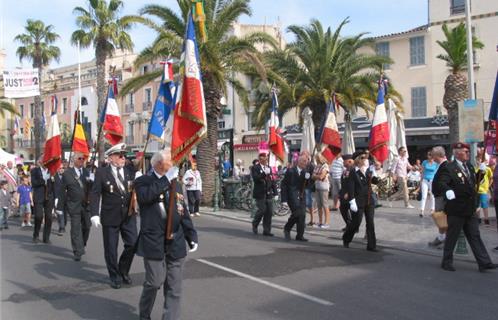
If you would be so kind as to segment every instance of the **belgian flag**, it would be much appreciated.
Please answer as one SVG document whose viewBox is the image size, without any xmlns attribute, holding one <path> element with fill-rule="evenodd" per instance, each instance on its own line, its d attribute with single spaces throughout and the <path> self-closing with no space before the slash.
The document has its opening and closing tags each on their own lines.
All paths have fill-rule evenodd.
<svg viewBox="0 0 498 320">
<path fill-rule="evenodd" d="M 72 153 L 77 152 L 81 153 L 86 157 L 90 156 L 89 155 L 89 150 L 85 134 L 83 127 L 81 123 L 80 114 L 79 110 L 78 109 L 75 113 L 75 124 L 73 133 L 72 148 Z"/>
</svg>

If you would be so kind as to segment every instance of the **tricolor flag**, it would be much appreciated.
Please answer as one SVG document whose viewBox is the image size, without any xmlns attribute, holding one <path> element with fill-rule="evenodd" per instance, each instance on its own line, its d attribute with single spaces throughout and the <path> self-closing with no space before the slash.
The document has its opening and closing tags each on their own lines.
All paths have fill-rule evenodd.
<svg viewBox="0 0 498 320">
<path fill-rule="evenodd" d="M 272 111 L 270 116 L 269 133 L 269 146 L 270 150 L 280 162 L 285 163 L 285 144 L 284 140 L 280 134 L 281 130 L 279 126 L 278 109 L 278 101 L 276 91 L 275 89 L 272 89 Z"/>
<path fill-rule="evenodd" d="M 173 162 L 178 163 L 189 156 L 192 149 L 203 139 L 207 132 L 207 126 L 206 109 L 201 74 L 201 69 L 198 49 L 196 41 L 195 30 L 191 12 L 189 12 L 186 32 L 181 59 L 181 80 L 178 89 L 178 101 L 174 111 L 174 116 L 171 149 Z"/>
<path fill-rule="evenodd" d="M 105 108 L 102 111 L 100 117 L 100 121 L 102 124 L 105 137 L 111 145 L 115 145 L 119 143 L 123 138 L 123 125 L 122 125 L 118 106 L 115 98 L 114 87 L 113 83 L 110 83 L 108 90 L 108 97 Z"/>
<path fill-rule="evenodd" d="M 44 165 L 49 171 L 52 176 L 54 175 L 61 165 L 62 148 L 61 147 L 61 140 L 58 121 L 57 114 L 57 100 L 54 95 L 52 98 L 52 109 L 49 127 L 42 161 Z"/>
<path fill-rule="evenodd" d="M 175 102 L 172 95 L 173 79 L 173 71 L 171 62 L 166 62 L 164 71 L 159 88 L 151 118 L 149 124 L 148 132 L 150 137 L 164 141 L 166 136 L 171 136 L 171 132 L 167 135 L 165 135 L 166 127 L 168 123 L 172 123 L 172 121 L 168 121 L 170 118 L 171 111 L 174 110 Z"/>
<path fill-rule="evenodd" d="M 86 157 L 88 157 L 90 152 L 88 146 L 85 133 L 81 121 L 81 115 L 79 110 L 77 110 L 75 114 L 75 124 L 73 133 L 72 146 L 72 151 L 81 153 Z"/>
<path fill-rule="evenodd" d="M 496 133 L 496 129 L 498 120 L 498 71 L 497 73 L 492 100 L 490 107 L 489 118 L 488 116 L 488 121 L 493 123 L 488 125 L 489 128 L 494 128 Z M 495 153 L 497 149 L 498 151 L 498 138 L 496 138 L 494 142 L 495 148 L 494 147 Z M 495 136 L 497 136 L 496 134 L 495 132 Z M 490 131 L 492 130 L 487 130 Z"/>
<path fill-rule="evenodd" d="M 19 133 L 19 129 L 20 125 L 19 123 L 19 119 L 16 115 L 15 117 L 14 124 L 12 132 L 12 135 L 15 135 Z"/>
<path fill-rule="evenodd" d="M 326 158 L 330 165 L 333 161 L 341 151 L 342 147 L 342 140 L 338 129 L 336 117 L 335 96 L 329 102 L 327 114 L 321 132 L 319 141 L 321 144 L 321 151 L 322 155 Z"/>
<path fill-rule="evenodd" d="M 369 143 L 368 147 L 370 152 L 375 159 L 381 163 L 388 159 L 389 152 L 388 148 L 389 140 L 389 128 L 386 111 L 384 103 L 385 88 L 385 84 L 382 80 L 379 86 L 377 98 L 377 105 L 374 112 L 372 127 L 370 133 L 369 139 Z"/>
</svg>

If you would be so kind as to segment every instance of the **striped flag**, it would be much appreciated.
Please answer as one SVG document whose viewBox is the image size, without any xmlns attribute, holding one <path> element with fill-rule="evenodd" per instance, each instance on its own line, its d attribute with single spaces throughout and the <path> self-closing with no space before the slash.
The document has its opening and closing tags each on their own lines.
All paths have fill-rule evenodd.
<svg viewBox="0 0 498 320">
<path fill-rule="evenodd" d="M 272 111 L 270 116 L 269 133 L 269 146 L 270 150 L 280 162 L 285 163 L 285 142 L 281 135 L 281 128 L 279 127 L 278 108 L 278 100 L 276 90 L 272 88 Z"/>
<path fill-rule="evenodd" d="M 57 115 L 57 99 L 55 95 L 52 98 L 52 109 L 50 121 L 43 157 L 43 164 L 49 171 L 52 176 L 54 175 L 61 165 L 61 159 L 62 153 L 61 140 Z"/>
<path fill-rule="evenodd" d="M 368 148 L 372 156 L 374 156 L 381 163 L 388 159 L 389 152 L 388 148 L 389 140 L 389 124 L 388 124 L 386 111 L 384 103 L 385 87 L 384 80 L 379 85 L 377 99 L 377 105 L 374 112 L 372 127 L 370 132 Z"/>
<path fill-rule="evenodd" d="M 75 124 L 73 133 L 72 146 L 72 151 L 74 152 L 78 152 L 82 154 L 86 157 L 88 157 L 90 152 L 89 151 L 88 144 L 86 138 L 85 132 L 81 122 L 81 114 L 79 110 L 77 110 L 75 114 Z"/>
<path fill-rule="evenodd" d="M 106 138 L 111 145 L 115 145 L 119 143 L 123 138 L 123 126 L 121 122 L 121 119 L 118 106 L 115 97 L 113 81 L 109 86 L 107 103 L 100 116 L 100 121 L 103 126 L 102 128 L 104 132 Z"/>
<path fill-rule="evenodd" d="M 172 110 L 174 110 L 175 102 L 172 93 L 172 88 L 174 85 L 172 81 L 173 77 L 173 71 L 171 62 L 166 62 L 164 71 L 158 92 L 151 118 L 149 124 L 148 132 L 150 137 L 164 141 L 165 136 L 171 136 L 171 132 L 167 135 L 164 134 L 168 123 L 172 123 L 170 115 Z"/>
<path fill-rule="evenodd" d="M 15 116 L 13 129 L 12 131 L 12 135 L 15 135 L 19 133 L 19 128 L 20 126 L 19 121 L 19 117 L 17 116 Z"/>
<path fill-rule="evenodd" d="M 322 155 L 326 158 L 330 165 L 333 161 L 341 151 L 342 147 L 342 140 L 338 129 L 336 117 L 336 106 L 335 95 L 329 102 L 327 115 L 323 126 L 320 135 L 321 151 Z"/>
<path fill-rule="evenodd" d="M 181 65 L 181 82 L 178 88 L 178 100 L 174 112 L 173 128 L 171 146 L 172 159 L 174 163 L 178 163 L 189 156 L 192 149 L 196 147 L 205 136 L 207 132 L 207 126 L 206 109 L 202 81 L 200 61 L 199 56 L 195 33 L 195 28 L 192 17 L 192 13 L 189 11 L 188 20 L 183 49 Z"/>
</svg>

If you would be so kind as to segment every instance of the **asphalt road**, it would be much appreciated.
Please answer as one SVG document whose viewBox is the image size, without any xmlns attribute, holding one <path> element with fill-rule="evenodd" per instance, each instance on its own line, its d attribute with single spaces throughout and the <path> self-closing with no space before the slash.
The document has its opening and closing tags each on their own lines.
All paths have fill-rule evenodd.
<svg viewBox="0 0 498 320">
<path fill-rule="evenodd" d="M 217 217 L 203 216 L 194 220 L 199 233 L 200 245 L 198 252 L 189 255 L 184 276 L 183 319 L 235 319 L 239 320 L 284 319 L 459 319 L 497 319 L 498 272 L 478 273 L 476 263 L 456 261 L 457 272 L 444 272 L 439 267 L 440 259 L 433 256 L 410 253 L 393 249 L 384 249 L 379 253 L 367 252 L 361 242 L 353 243 L 349 249 L 342 248 L 340 241 L 312 235 L 309 243 L 285 242 L 281 230 L 275 229 L 275 238 L 252 235 L 249 224 Z M 138 319 L 138 301 L 144 276 L 142 258 L 136 257 L 131 271 L 134 284 L 118 290 L 111 289 L 108 285 L 100 231 L 93 229 L 87 251 L 81 262 L 73 262 L 69 235 L 52 237 L 53 245 L 31 244 L 31 229 L 21 230 L 15 224 L 7 231 L 1 231 L 1 319 L 66 319 Z M 160 319 L 163 298 L 160 290 L 154 310 L 153 319 Z"/>
</svg>

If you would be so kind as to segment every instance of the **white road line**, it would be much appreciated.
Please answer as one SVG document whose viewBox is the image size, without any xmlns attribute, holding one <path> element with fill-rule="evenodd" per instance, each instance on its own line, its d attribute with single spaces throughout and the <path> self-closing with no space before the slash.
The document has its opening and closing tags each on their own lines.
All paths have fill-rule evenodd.
<svg viewBox="0 0 498 320">
<path fill-rule="evenodd" d="M 268 286 L 285 292 L 308 300 L 322 305 L 329 306 L 333 306 L 335 303 L 315 297 L 292 289 L 264 280 L 258 278 L 223 266 L 203 259 L 195 259 L 195 260 L 205 264 L 238 276 Z"/>
</svg>

